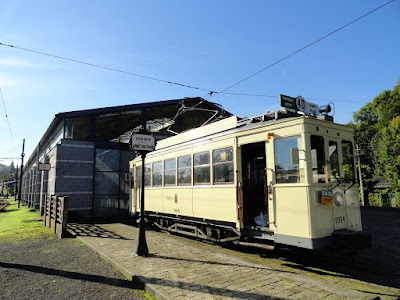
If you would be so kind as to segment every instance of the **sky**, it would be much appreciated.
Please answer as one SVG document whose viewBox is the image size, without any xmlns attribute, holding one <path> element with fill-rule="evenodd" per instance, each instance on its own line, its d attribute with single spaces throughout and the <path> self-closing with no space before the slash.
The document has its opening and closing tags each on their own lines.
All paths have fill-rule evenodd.
<svg viewBox="0 0 400 300">
<path fill-rule="evenodd" d="M 207 91 L 220 91 L 266 67 L 387 2 L 379 0 L 344 0 L 330 1 L 310 0 L 196 1 L 77 0 L 63 1 L 37 0 L 0 0 L 0 43 L 104 66 L 136 74 L 197 87 L 202 90 L 193 89 L 114 71 L 89 66 L 0 45 L 0 86 L 4 103 L 0 103 L 0 163 L 9 165 L 9 158 L 21 157 L 22 139 L 26 140 L 25 151 L 27 159 L 56 114 L 62 112 L 198 96 L 223 105 L 225 109 L 236 115 L 249 117 L 280 108 L 279 95 L 300 96 L 321 106 L 333 101 L 335 108 L 335 122 L 343 124 L 352 121 L 352 114 L 384 90 L 393 89 L 400 77 L 400 37 L 400 0 L 395 1 L 298 53 L 226 91 L 225 93 L 265 95 L 260 96 L 221 94 L 209 98 Z"/>
</svg>

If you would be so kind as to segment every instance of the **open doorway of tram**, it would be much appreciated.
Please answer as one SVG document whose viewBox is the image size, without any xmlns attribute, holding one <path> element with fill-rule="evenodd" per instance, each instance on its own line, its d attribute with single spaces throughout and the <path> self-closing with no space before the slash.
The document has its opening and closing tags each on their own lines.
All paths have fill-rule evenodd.
<svg viewBox="0 0 400 300">
<path fill-rule="evenodd" d="M 243 218 L 244 226 L 248 228 L 256 226 L 264 227 L 268 227 L 268 202 L 266 196 L 266 161 L 265 142 L 260 142 L 244 145 L 241 147 L 242 155 L 242 174 L 243 184 L 242 188 L 243 194 Z"/>
</svg>

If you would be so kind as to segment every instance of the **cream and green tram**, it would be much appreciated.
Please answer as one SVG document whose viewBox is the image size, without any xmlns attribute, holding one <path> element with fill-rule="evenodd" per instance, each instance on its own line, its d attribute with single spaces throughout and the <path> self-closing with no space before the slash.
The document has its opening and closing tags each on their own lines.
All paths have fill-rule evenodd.
<svg viewBox="0 0 400 300">
<path fill-rule="evenodd" d="M 354 157 L 353 132 L 352 128 L 316 118 L 296 115 L 291 117 L 277 113 L 275 117 L 240 120 L 235 116 L 159 141 L 154 152 L 147 154 L 143 169 L 140 156 L 130 162 L 130 166 L 133 180 L 130 198 L 130 213 L 136 216 L 140 210 L 141 173 L 144 169 L 145 208 L 147 219 L 157 226 L 166 230 L 219 242 L 235 241 L 270 246 L 284 245 L 310 249 L 320 249 L 345 246 L 353 250 L 370 247 L 370 235 L 362 230 L 359 196 Z"/>
</svg>

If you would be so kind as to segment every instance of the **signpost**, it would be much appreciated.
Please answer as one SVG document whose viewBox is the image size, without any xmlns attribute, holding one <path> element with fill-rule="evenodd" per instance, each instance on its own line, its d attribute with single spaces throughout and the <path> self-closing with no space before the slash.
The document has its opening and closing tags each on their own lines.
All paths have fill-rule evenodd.
<svg viewBox="0 0 400 300">
<path fill-rule="evenodd" d="M 145 165 L 145 158 L 147 154 L 155 149 L 155 139 L 152 135 L 144 134 L 143 133 L 137 134 L 133 134 L 131 140 L 131 145 L 132 149 L 141 154 L 142 160 L 142 165 L 141 194 L 140 215 L 139 232 L 139 236 L 137 248 L 136 253 L 139 256 L 148 256 L 148 249 L 145 234 L 145 221 L 144 217 L 145 213 L 144 204 L 144 187 L 145 173 L 144 169 Z"/>
<path fill-rule="evenodd" d="M 38 171 L 50 171 L 51 169 L 51 164 L 49 163 L 39 163 L 38 166 Z"/>
</svg>

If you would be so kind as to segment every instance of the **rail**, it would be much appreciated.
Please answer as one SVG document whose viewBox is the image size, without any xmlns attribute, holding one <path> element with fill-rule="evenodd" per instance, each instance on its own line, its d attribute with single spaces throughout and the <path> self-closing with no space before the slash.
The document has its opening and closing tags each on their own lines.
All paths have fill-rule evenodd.
<svg viewBox="0 0 400 300">
<path fill-rule="evenodd" d="M 44 211 L 44 225 L 53 230 L 59 239 L 65 237 L 66 233 L 67 226 L 68 220 L 68 197 L 56 195 L 50 195 L 45 198 Z"/>
</svg>

